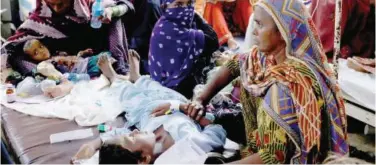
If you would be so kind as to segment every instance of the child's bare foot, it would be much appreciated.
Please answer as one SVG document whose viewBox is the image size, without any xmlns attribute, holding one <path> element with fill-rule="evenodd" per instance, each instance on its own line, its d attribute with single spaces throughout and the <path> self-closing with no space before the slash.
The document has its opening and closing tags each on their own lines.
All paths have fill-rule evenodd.
<svg viewBox="0 0 376 165">
<path fill-rule="evenodd" d="M 141 76 L 139 71 L 140 69 L 139 63 L 140 61 L 140 57 L 138 53 L 134 50 L 130 49 L 129 52 L 128 56 L 130 72 L 129 73 L 130 78 L 129 76 L 131 82 L 134 82 Z"/>
<path fill-rule="evenodd" d="M 73 87 L 73 83 L 69 81 L 63 81 L 62 83 L 56 86 L 51 87 L 47 88 L 44 92 L 44 95 L 48 96 L 52 98 L 54 98 L 67 95 L 68 94 L 69 94 Z"/>
<path fill-rule="evenodd" d="M 111 83 L 116 79 L 117 75 L 117 74 L 113 68 L 111 62 L 110 63 L 109 58 L 107 55 L 104 55 L 100 56 L 98 61 L 98 65 L 101 70 L 102 74 L 109 79 Z"/>
</svg>

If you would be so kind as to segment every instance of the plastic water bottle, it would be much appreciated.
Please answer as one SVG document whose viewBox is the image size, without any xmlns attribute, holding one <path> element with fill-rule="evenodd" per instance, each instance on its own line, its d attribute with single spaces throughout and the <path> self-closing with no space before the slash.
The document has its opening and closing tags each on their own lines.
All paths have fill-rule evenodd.
<svg viewBox="0 0 376 165">
<path fill-rule="evenodd" d="M 91 26 L 92 28 L 99 29 L 102 25 L 101 19 L 100 21 L 99 18 L 102 14 L 103 12 L 103 8 L 101 4 L 102 0 L 95 0 L 95 1 L 92 7 L 92 11 Z"/>
<path fill-rule="evenodd" d="M 88 81 L 90 80 L 90 76 L 87 74 L 82 74 L 70 73 L 66 73 L 65 72 L 64 77 L 70 81 L 74 82 L 75 83 L 79 82 L 80 81 Z"/>
</svg>

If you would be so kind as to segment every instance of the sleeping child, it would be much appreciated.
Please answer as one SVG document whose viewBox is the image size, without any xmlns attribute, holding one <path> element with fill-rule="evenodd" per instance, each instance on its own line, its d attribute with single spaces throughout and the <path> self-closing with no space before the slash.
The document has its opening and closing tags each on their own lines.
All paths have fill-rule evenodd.
<svg viewBox="0 0 376 165">
<path fill-rule="evenodd" d="M 90 77 L 95 77 L 101 74 L 99 67 L 97 65 L 99 55 L 107 55 L 111 56 L 111 52 L 103 52 L 97 55 L 88 57 L 83 59 L 84 56 L 92 55 L 93 53 L 92 49 L 87 49 L 79 52 L 76 56 L 59 56 L 51 57 L 50 51 L 48 49 L 43 43 L 35 39 L 30 40 L 26 41 L 23 49 L 25 54 L 30 58 L 35 61 L 39 63 L 37 68 L 41 68 L 41 66 L 45 66 L 47 62 L 48 64 L 50 63 L 54 65 L 54 68 L 62 74 L 67 73 L 76 73 L 81 74 L 86 73 L 90 75 Z M 60 76 L 62 75 L 53 70 L 50 67 L 48 73 L 51 73 L 56 76 Z M 49 75 L 44 75 L 47 76 Z"/>
<path fill-rule="evenodd" d="M 219 125 L 213 124 L 214 118 L 208 114 L 197 123 L 192 119 L 186 115 L 189 111 L 196 107 L 194 103 L 190 103 L 183 95 L 171 89 L 165 87 L 153 80 L 148 76 L 141 76 L 139 73 L 139 58 L 136 52 L 131 50 L 128 56 L 130 68 L 129 80 L 120 80 L 108 60 L 107 56 L 101 56 L 98 63 L 103 75 L 109 79 L 111 83 L 108 93 L 115 99 L 120 101 L 122 108 L 126 113 L 125 117 L 127 121 L 126 125 L 122 128 L 118 128 L 106 133 L 99 138 L 83 145 L 73 158 L 73 163 L 77 163 L 78 160 L 87 159 L 93 156 L 97 150 L 104 145 L 109 149 L 113 149 L 108 145 L 120 149 L 122 153 L 128 153 L 122 155 L 122 159 L 118 162 L 111 155 L 105 154 L 116 152 L 99 152 L 100 163 L 110 164 L 119 163 L 128 163 L 135 164 L 139 163 L 148 164 L 157 161 L 165 152 L 184 141 L 188 141 L 190 145 L 197 146 L 202 152 L 207 153 L 217 148 L 223 147 L 226 139 L 226 131 Z M 127 131 L 131 127 L 138 128 L 132 132 Z M 185 158 L 180 158 L 182 162 L 187 163 Z"/>
</svg>

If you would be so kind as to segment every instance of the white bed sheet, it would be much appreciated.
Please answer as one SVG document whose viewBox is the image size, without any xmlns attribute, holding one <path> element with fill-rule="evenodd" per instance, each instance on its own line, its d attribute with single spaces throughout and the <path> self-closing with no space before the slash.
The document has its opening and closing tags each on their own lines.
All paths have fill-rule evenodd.
<svg viewBox="0 0 376 165">
<path fill-rule="evenodd" d="M 76 121 L 79 126 L 91 126 L 115 120 L 118 115 L 123 112 L 121 105 L 115 98 L 111 97 L 110 93 L 108 92 L 111 86 L 100 89 L 108 84 L 108 80 L 102 76 L 99 79 L 86 82 L 84 81 L 75 85 L 70 94 L 67 95 L 61 98 L 50 100 L 42 96 L 38 96 L 33 98 L 25 99 L 21 102 L 7 103 L 5 97 L 5 88 L 1 88 L 1 104 L 11 109 L 34 116 L 49 118 L 59 118 Z"/>
<path fill-rule="evenodd" d="M 374 111 L 375 111 L 375 94 L 376 96 L 375 87 L 375 76 L 376 75 L 359 72 L 347 67 L 347 60 L 343 59 L 339 59 L 339 76 L 338 81 L 341 89 L 345 94 L 350 96 L 351 97 L 363 106 Z"/>
</svg>

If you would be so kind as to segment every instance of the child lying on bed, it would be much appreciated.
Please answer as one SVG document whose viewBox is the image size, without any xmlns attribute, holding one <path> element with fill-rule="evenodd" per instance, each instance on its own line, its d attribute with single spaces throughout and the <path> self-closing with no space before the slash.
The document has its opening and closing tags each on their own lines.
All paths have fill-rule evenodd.
<svg viewBox="0 0 376 165">
<path fill-rule="evenodd" d="M 64 56 L 60 55 L 60 56 L 51 57 L 50 52 L 46 46 L 43 43 L 36 39 L 32 39 L 27 41 L 26 41 L 23 49 L 25 54 L 34 61 L 40 64 L 44 62 L 50 63 L 54 65 L 55 69 L 62 73 L 76 73 L 80 74 L 82 73 L 86 73 L 90 75 L 90 77 L 98 76 L 101 74 L 98 66 L 97 65 L 99 55 L 111 55 L 110 52 L 103 52 L 97 55 L 88 57 L 83 59 L 84 56 L 88 56 L 93 54 L 93 52 L 90 48 L 79 52 L 76 56 L 68 56 L 65 54 Z M 45 63 L 40 65 L 46 65 Z M 58 72 L 56 76 L 59 76 Z"/>
<path fill-rule="evenodd" d="M 94 56 L 90 56 L 94 53 L 91 49 L 87 49 L 79 52 L 76 56 L 71 56 L 63 55 L 52 57 L 49 50 L 43 43 L 36 39 L 33 39 L 26 41 L 23 49 L 25 54 L 29 56 L 33 60 L 38 63 L 37 67 L 37 71 L 49 78 L 61 82 L 61 84 L 50 88 L 45 91 L 44 94 L 53 98 L 61 96 L 67 94 L 73 88 L 73 84 L 65 78 L 64 78 L 62 73 L 68 73 L 87 74 L 91 77 L 95 77 L 101 74 L 100 70 L 97 64 L 99 56 L 111 56 L 111 52 L 103 52 L 99 54 Z M 111 62 L 115 62 L 113 58 L 111 58 Z M 86 58 L 82 58 L 85 56 L 89 56 Z"/>
<path fill-rule="evenodd" d="M 126 153 L 123 161 L 118 163 L 152 163 L 163 153 L 180 140 L 187 140 L 196 144 L 205 152 L 209 152 L 216 148 L 224 146 L 226 136 L 226 132 L 221 126 L 212 124 L 213 119 L 207 116 L 199 121 L 199 124 L 195 123 L 192 119 L 184 114 L 197 107 L 193 104 L 188 102 L 186 98 L 179 93 L 163 86 L 157 82 L 146 76 L 142 76 L 138 73 L 139 67 L 139 60 L 135 51 L 130 51 L 129 56 L 130 74 L 129 81 L 120 80 L 105 56 L 100 57 L 98 64 L 102 72 L 112 83 L 110 89 L 114 97 L 120 100 L 122 107 L 127 114 L 125 115 L 127 122 L 124 128 L 119 128 L 105 134 L 99 138 L 93 141 L 83 145 L 73 158 L 73 161 L 90 158 L 103 144 L 116 146 Z M 112 164 L 117 162 L 106 161 L 113 159 L 101 157 L 101 163 Z M 134 125 L 137 129 L 131 133 L 125 133 Z"/>
</svg>

